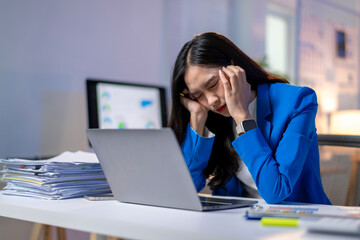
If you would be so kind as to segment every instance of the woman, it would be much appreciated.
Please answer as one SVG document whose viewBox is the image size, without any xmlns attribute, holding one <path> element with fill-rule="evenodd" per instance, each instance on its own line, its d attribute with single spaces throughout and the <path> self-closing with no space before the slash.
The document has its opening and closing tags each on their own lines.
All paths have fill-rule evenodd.
<svg viewBox="0 0 360 240">
<path fill-rule="evenodd" d="M 322 188 L 319 167 L 319 156 L 315 120 L 318 106 L 315 93 L 311 88 L 292 86 L 283 78 L 266 72 L 227 38 L 217 33 L 204 33 L 197 36 L 183 46 L 175 62 L 172 80 L 172 108 L 169 125 L 174 131 L 181 145 L 185 159 L 197 190 L 201 191 L 205 186 L 207 178 L 214 195 L 261 197 L 268 203 L 277 203 L 284 201 L 331 204 Z"/>
</svg>

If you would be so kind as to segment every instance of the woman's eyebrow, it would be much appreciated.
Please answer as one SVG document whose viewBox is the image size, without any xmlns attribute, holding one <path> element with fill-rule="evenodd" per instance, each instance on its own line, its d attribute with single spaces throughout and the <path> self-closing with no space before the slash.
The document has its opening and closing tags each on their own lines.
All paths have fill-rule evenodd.
<svg viewBox="0 0 360 240">
<path fill-rule="evenodd" d="M 217 76 L 218 75 L 214 75 L 211 77 L 203 84 L 202 89 L 204 89 L 208 87 L 211 83 Z M 195 95 L 200 91 L 195 91 L 190 93 L 190 94 L 194 96 Z"/>
</svg>

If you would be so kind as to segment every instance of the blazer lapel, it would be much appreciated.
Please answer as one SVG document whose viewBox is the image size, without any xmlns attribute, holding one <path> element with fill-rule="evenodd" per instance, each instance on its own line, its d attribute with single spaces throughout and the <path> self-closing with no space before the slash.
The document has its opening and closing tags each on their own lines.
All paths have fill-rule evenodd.
<svg viewBox="0 0 360 240">
<path fill-rule="evenodd" d="M 258 127 L 269 144 L 270 140 L 271 126 L 270 117 L 272 113 L 272 112 L 270 104 L 270 95 L 269 93 L 270 89 L 269 89 L 271 84 L 259 84 L 257 90 L 257 121 Z"/>
</svg>

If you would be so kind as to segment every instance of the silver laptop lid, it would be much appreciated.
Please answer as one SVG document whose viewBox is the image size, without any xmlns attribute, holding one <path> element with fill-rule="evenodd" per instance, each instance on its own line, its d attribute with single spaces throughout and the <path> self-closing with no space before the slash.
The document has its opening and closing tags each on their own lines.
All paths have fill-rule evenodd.
<svg viewBox="0 0 360 240">
<path fill-rule="evenodd" d="M 98 158 L 114 195 L 117 200 L 123 202 L 167 207 L 202 211 L 202 206 L 197 194 L 196 190 L 176 138 L 172 130 L 168 128 L 161 129 L 98 129 L 87 129 L 87 135 Z"/>
</svg>

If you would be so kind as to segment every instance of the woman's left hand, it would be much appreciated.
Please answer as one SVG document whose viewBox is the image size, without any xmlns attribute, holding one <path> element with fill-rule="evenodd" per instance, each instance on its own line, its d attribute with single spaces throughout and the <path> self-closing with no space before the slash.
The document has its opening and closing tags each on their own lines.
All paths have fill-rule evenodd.
<svg viewBox="0 0 360 240">
<path fill-rule="evenodd" d="M 247 82 L 246 77 L 245 71 L 241 67 L 237 66 L 230 65 L 226 67 L 223 67 L 220 71 L 219 75 L 224 87 L 225 95 L 225 99 L 229 113 L 235 121 L 237 125 L 244 120 L 252 118 L 249 112 L 248 107 L 250 103 L 252 98 L 251 85 Z"/>
</svg>

